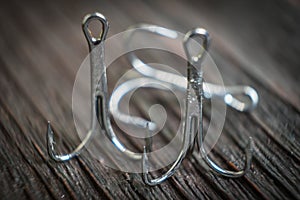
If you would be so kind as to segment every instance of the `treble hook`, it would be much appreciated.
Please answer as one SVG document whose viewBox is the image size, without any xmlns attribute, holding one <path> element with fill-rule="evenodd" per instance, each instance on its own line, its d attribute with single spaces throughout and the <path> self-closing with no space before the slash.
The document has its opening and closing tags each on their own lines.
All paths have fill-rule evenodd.
<svg viewBox="0 0 300 200">
<path fill-rule="evenodd" d="M 189 58 L 188 65 L 188 81 L 191 85 L 200 101 L 198 101 L 199 105 L 198 124 L 198 138 L 197 142 L 198 144 L 199 152 L 204 159 L 204 160 L 211 169 L 217 173 L 227 177 L 231 177 L 234 178 L 242 176 L 249 170 L 253 154 L 253 141 L 252 137 L 249 137 L 249 141 L 247 146 L 245 150 L 246 158 L 244 166 L 244 169 L 237 171 L 232 171 L 224 169 L 219 166 L 209 158 L 204 148 L 203 141 L 204 140 L 203 133 L 203 111 L 202 113 L 203 105 L 203 79 L 201 70 L 201 63 L 204 57 L 206 51 L 195 56 L 192 56 L 188 49 L 188 42 L 195 36 L 201 36 L 201 39 L 207 42 L 203 44 L 208 44 L 209 40 L 209 36 L 207 31 L 203 29 L 194 29 L 186 34 L 184 39 L 184 43 L 185 51 Z"/>
<path fill-rule="evenodd" d="M 203 76 L 201 68 L 201 65 L 206 53 L 206 49 L 208 48 L 210 38 L 208 33 L 205 29 L 197 28 L 188 32 L 185 36 L 183 44 L 188 59 L 187 74 L 188 83 L 187 84 L 186 103 L 185 126 L 184 124 L 183 142 L 181 147 L 180 152 L 177 158 L 168 171 L 159 177 L 154 179 L 149 178 L 149 167 L 148 158 L 147 154 L 151 151 L 152 141 L 152 137 L 145 139 L 145 144 L 144 149 L 142 166 L 143 170 L 143 179 L 145 183 L 151 186 L 159 184 L 174 174 L 184 158 L 185 158 L 187 152 L 190 148 L 188 147 L 195 142 L 193 142 L 195 138 L 187 137 L 189 136 L 198 134 L 198 139 L 197 141 L 200 153 L 209 167 L 217 173 L 227 177 L 239 177 L 243 175 L 248 170 L 249 170 L 253 153 L 253 141 L 251 137 L 249 139 L 249 143 L 246 149 L 246 157 L 245 166 L 243 170 L 237 171 L 232 171 L 224 169 L 220 167 L 214 162 L 210 159 L 205 151 L 203 143 L 203 137 L 202 106 L 204 93 L 203 90 Z M 199 37 L 202 41 L 202 47 L 200 51 L 197 55 L 193 55 L 189 52 L 188 43 L 194 37 Z M 198 111 L 192 115 L 189 115 L 189 109 L 191 109 L 191 104 L 188 98 L 191 94 L 192 89 L 194 91 L 198 105 Z"/>
<path fill-rule="evenodd" d="M 92 136 L 96 132 L 104 131 L 116 148 L 127 156 L 132 159 L 141 159 L 142 155 L 131 151 L 124 147 L 117 137 L 112 128 L 111 121 L 110 123 L 109 105 L 107 88 L 107 84 L 106 69 L 104 61 L 104 41 L 106 37 L 109 27 L 108 23 L 106 19 L 102 14 L 98 13 L 93 13 L 85 17 L 82 23 L 82 28 L 88 43 L 89 47 L 90 56 L 91 74 L 91 115 L 91 122 L 90 129 L 84 139 L 71 153 L 63 155 L 59 155 L 55 150 L 54 146 L 55 142 L 52 129 L 49 121 L 48 120 L 47 133 L 47 139 L 48 153 L 51 158 L 56 161 L 65 161 L 70 159 L 76 156 L 81 152 L 83 148 L 90 140 Z M 88 27 L 89 23 L 93 20 L 98 20 L 102 25 L 102 31 L 98 39 L 91 35 L 91 32 Z"/>
<path fill-rule="evenodd" d="M 102 43 L 105 39 L 107 34 L 108 28 L 108 23 L 104 16 L 98 13 L 94 13 L 85 17 L 82 23 L 82 28 L 89 45 L 90 58 L 91 64 L 91 74 L 97 73 L 96 70 L 98 70 L 94 67 L 96 63 L 94 58 L 97 51 L 103 51 L 103 47 L 95 48 Z M 55 142 L 54 138 L 54 134 L 51 127 L 50 121 L 48 121 L 47 134 L 47 139 L 48 153 L 50 157 L 56 161 L 65 161 L 70 159 L 80 154 L 83 148 L 88 142 L 93 134 L 94 134 L 96 130 L 96 126 L 97 122 L 96 113 L 98 109 L 98 105 L 96 103 L 97 92 L 96 89 L 98 82 L 99 77 L 92 76 L 91 79 L 91 115 L 91 127 L 87 134 L 85 138 L 72 152 L 68 154 L 62 155 L 57 154 L 54 147 Z M 102 23 L 102 31 L 99 37 L 100 38 L 96 38 L 91 35 L 91 31 L 88 28 L 90 21 L 95 19 L 98 20 Z"/>
<path fill-rule="evenodd" d="M 146 138 L 143 155 L 136 153 L 129 150 L 120 142 L 113 130 L 110 120 L 109 106 L 107 86 L 106 68 L 104 61 L 104 42 L 109 28 L 108 23 L 104 16 L 98 13 L 94 13 L 85 17 L 82 24 L 82 28 L 89 45 L 91 74 L 91 122 L 90 129 L 84 139 L 71 153 L 62 155 L 58 154 L 55 149 L 54 133 L 53 133 L 50 122 L 48 122 L 47 131 L 47 144 L 49 156 L 56 161 L 66 161 L 78 155 L 96 132 L 105 132 L 115 147 L 120 151 L 130 158 L 138 160 L 142 159 L 143 178 L 146 184 L 151 185 L 155 185 L 160 183 L 173 175 L 185 157 L 187 152 L 191 147 L 190 145 L 194 143 L 196 137 L 200 153 L 209 167 L 219 174 L 229 177 L 238 177 L 243 175 L 250 167 L 251 160 L 253 153 L 253 141 L 250 136 L 249 143 L 246 149 L 246 159 L 244 169 L 239 171 L 231 171 L 221 168 L 209 158 L 205 151 L 203 143 L 203 126 L 202 105 L 204 97 L 210 98 L 215 95 L 223 97 L 226 103 L 240 111 L 244 111 L 251 108 L 256 105 L 258 98 L 256 91 L 249 87 L 232 87 L 228 89 L 229 93 L 219 92 L 219 86 L 205 84 L 214 92 L 206 94 L 201 67 L 202 62 L 209 44 L 209 36 L 206 30 L 198 28 L 188 32 L 185 36 L 183 44 L 186 55 L 188 59 L 187 72 L 187 82 L 186 99 L 185 120 L 183 134 L 183 142 L 178 157 L 168 171 L 161 176 L 155 179 L 148 178 L 149 170 L 149 166 L 147 154 L 151 151 L 152 145 L 152 137 Z M 200 52 L 194 56 L 190 53 L 187 44 L 194 37 L 199 37 L 202 41 Z M 89 23 L 93 20 L 97 20 L 101 22 L 102 26 L 102 32 L 98 38 L 93 37 L 88 27 Z M 249 95 L 252 100 L 252 106 L 247 105 L 233 97 L 232 94 L 240 94 L 241 89 L 244 94 Z M 194 110 L 188 98 L 193 95 L 192 92 L 195 92 L 198 109 Z M 155 124 L 146 121 L 146 129 L 149 133 L 154 128 L 150 128 Z M 145 121 L 136 118 L 136 121 L 145 123 Z M 205 95 L 212 95 L 208 97 Z"/>
<path fill-rule="evenodd" d="M 186 107 L 185 112 L 185 119 L 183 137 L 183 142 L 181 146 L 179 155 L 168 171 L 159 177 L 154 179 L 149 179 L 149 168 L 147 152 L 148 153 L 151 151 L 152 137 L 144 139 L 146 144 L 144 147 L 143 160 L 142 164 L 143 172 L 143 179 L 146 184 L 153 186 L 159 184 L 174 174 L 180 165 L 183 160 L 186 156 L 187 151 L 194 139 L 188 136 L 193 136 L 197 130 L 195 128 L 195 119 L 198 117 L 194 114 L 190 114 L 193 109 L 189 99 L 192 94 L 192 88 L 196 93 L 198 105 L 202 103 L 202 97 L 201 90 L 196 90 L 195 86 L 200 86 L 193 84 L 196 82 L 202 84 L 202 72 L 195 69 L 192 65 L 188 64 L 187 70 L 188 74 L 188 81 L 187 85 L 185 107 Z M 190 31 L 186 35 L 186 37 L 191 37 L 197 35 L 203 38 L 201 47 L 207 48 L 208 44 L 208 32 L 203 29 L 192 29 L 193 35 L 190 35 Z M 196 57 L 191 57 L 186 50 L 186 54 L 189 60 L 194 60 L 199 59 L 199 64 L 203 58 L 206 51 L 202 49 L 203 51 Z M 199 77 L 201 80 L 193 79 L 196 78 L 194 73 L 198 74 L 199 71 L 200 75 Z M 184 46 L 186 49 L 186 44 L 184 41 Z M 199 111 L 200 113 L 200 106 Z"/>
</svg>

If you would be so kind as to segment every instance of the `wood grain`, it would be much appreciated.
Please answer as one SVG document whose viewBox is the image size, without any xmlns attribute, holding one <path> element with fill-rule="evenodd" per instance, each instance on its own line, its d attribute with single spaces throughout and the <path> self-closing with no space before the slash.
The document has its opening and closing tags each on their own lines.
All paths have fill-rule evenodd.
<svg viewBox="0 0 300 200">
<path fill-rule="evenodd" d="M 0 9 L 0 93 L 0 199 L 202 199 L 300 199 L 300 103 L 299 76 L 300 68 L 300 4 L 296 1 L 267 0 L 262 2 L 257 0 L 249 1 L 202 1 L 144 1 L 134 0 L 129 2 L 123 1 L 57 1 L 25 2 L 13 0 L 2 5 Z M 220 177 L 207 170 L 203 162 L 195 152 L 185 160 L 175 175 L 159 186 L 150 187 L 143 184 L 140 174 L 125 173 L 104 166 L 86 151 L 78 157 L 67 162 L 57 163 L 49 159 L 46 149 L 46 120 L 52 120 L 58 142 L 57 147 L 60 152 L 68 152 L 80 142 L 73 123 L 71 103 L 72 89 L 77 70 L 88 52 L 87 44 L 81 30 L 81 22 L 84 15 L 96 11 L 103 13 L 110 23 L 109 37 L 123 31 L 129 26 L 139 22 L 146 22 L 174 29 L 184 33 L 193 27 L 202 26 L 210 32 L 213 38 L 210 52 L 220 71 L 227 85 L 243 84 L 253 86 L 259 92 L 260 102 L 255 112 L 244 114 L 228 109 L 226 121 L 222 136 L 210 155 L 214 159 L 224 167 L 234 169 L 243 167 L 243 150 L 250 135 L 255 140 L 255 152 L 251 169 L 243 178 L 231 179 Z M 168 122 L 158 139 L 157 146 L 166 144 L 178 126 L 180 112 L 175 101 L 171 103 L 168 95 L 161 94 L 154 96 L 155 92 L 145 92 L 133 99 L 133 112 L 145 117 L 150 106 L 158 102 L 166 106 L 169 116 Z M 124 57 L 113 63 L 112 69 L 108 72 L 110 91 L 120 76 L 130 68 Z M 142 150 L 139 142 L 130 139 L 124 135 L 115 127 L 119 137 L 133 149 Z M 148 59 L 165 58 L 152 54 Z M 167 59 L 168 65 L 176 64 L 175 60 Z M 207 127 L 209 115 L 206 111 L 205 123 Z M 153 172 L 153 176 L 158 176 L 162 171 Z"/>
</svg>

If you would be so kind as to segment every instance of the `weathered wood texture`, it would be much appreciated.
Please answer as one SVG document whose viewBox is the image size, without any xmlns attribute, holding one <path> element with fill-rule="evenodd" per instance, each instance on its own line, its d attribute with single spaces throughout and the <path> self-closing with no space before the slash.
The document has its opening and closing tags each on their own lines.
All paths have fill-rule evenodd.
<svg viewBox="0 0 300 200">
<path fill-rule="evenodd" d="M 130 1 L 45 1 L 33 2 L 12 0 L 2 3 L 0 10 L 1 21 L 0 26 L 0 155 L 0 199 L 7 199 L 195 199 L 300 199 L 300 73 L 300 3 L 295 0 L 285 1 L 281 0 L 217 1 L 140 1 L 136 0 Z M 242 167 L 243 148 L 249 136 L 255 139 L 255 151 L 252 167 L 245 177 L 234 179 L 229 179 L 217 176 L 206 170 L 194 155 L 186 159 L 176 174 L 161 185 L 153 187 L 144 186 L 140 174 L 129 174 L 105 167 L 86 152 L 77 158 L 65 163 L 56 163 L 50 160 L 46 151 L 46 121 L 51 120 L 60 141 L 57 145 L 60 152 L 66 152 L 74 148 L 79 141 L 74 128 L 70 103 L 73 83 L 78 68 L 87 54 L 87 45 L 81 30 L 81 22 L 84 15 L 98 10 L 107 17 L 111 25 L 109 37 L 124 30 L 129 26 L 139 22 L 148 22 L 177 30 L 184 33 L 192 27 L 203 26 L 211 33 L 213 40 L 211 53 L 221 72 L 227 85 L 246 84 L 256 88 L 260 96 L 260 102 L 258 108 L 250 114 L 240 114 L 229 109 L 223 135 L 212 153 L 212 157 L 223 166 Z M 136 111 L 144 116 L 151 102 L 151 95 L 144 94 L 146 98 L 135 100 Z M 108 73 L 110 84 L 129 68 L 124 67 L 116 68 Z M 176 129 L 173 124 L 167 123 L 165 132 Z M 126 59 L 120 59 L 121 66 L 128 66 Z M 178 120 L 178 112 L 173 112 L 174 121 Z M 141 148 L 132 142 L 133 148 Z M 169 100 L 157 99 L 163 103 Z"/>
</svg>

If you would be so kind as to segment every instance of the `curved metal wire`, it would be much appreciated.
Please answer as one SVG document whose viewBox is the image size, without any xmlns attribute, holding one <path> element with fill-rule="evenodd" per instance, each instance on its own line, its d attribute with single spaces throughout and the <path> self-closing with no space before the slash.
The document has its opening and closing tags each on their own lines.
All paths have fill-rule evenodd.
<svg viewBox="0 0 300 200">
<path fill-rule="evenodd" d="M 55 144 L 54 135 L 51 127 L 50 122 L 48 122 L 47 131 L 47 139 L 48 153 L 51 158 L 56 161 L 65 161 L 70 159 L 77 155 L 81 152 L 83 148 L 90 140 L 94 133 L 103 130 L 107 135 L 116 148 L 122 152 L 130 158 L 135 159 L 141 159 L 142 155 L 138 153 L 133 152 L 127 149 L 119 140 L 113 130 L 111 125 L 109 111 L 109 104 L 107 92 L 107 85 L 106 68 L 104 62 L 104 52 L 103 41 L 105 40 L 109 27 L 108 23 L 106 19 L 102 14 L 98 13 L 93 13 L 85 17 L 82 24 L 82 28 L 86 38 L 89 45 L 90 56 L 91 72 L 91 120 L 91 127 L 83 141 L 70 153 L 62 155 L 59 155 L 56 151 L 54 145 Z M 93 20 L 97 20 L 101 22 L 102 26 L 102 31 L 98 39 L 91 35 L 91 32 L 88 27 L 89 23 Z"/>
<path fill-rule="evenodd" d="M 232 171 L 224 169 L 219 166 L 209 158 L 205 151 L 203 143 L 203 127 L 202 118 L 203 84 L 203 78 L 201 68 L 201 64 L 204 58 L 206 51 L 201 49 L 198 55 L 192 55 L 189 50 L 188 44 L 192 39 L 199 36 L 202 42 L 202 46 L 207 49 L 209 42 L 209 35 L 207 31 L 203 29 L 197 28 L 188 32 L 185 36 L 183 44 L 188 60 L 187 74 L 188 82 L 186 103 L 187 109 L 186 108 L 185 124 L 183 142 L 180 152 L 176 160 L 173 164 L 168 171 L 159 177 L 154 179 L 149 178 L 149 167 L 147 153 L 150 152 L 152 139 L 146 138 L 146 146 L 144 147 L 143 162 L 143 178 L 146 184 L 153 186 L 159 184 L 174 174 L 184 158 L 186 154 L 188 146 L 193 142 L 189 140 L 188 136 L 192 134 L 197 135 L 196 131 L 198 131 L 198 142 L 199 151 L 205 161 L 212 170 L 217 173 L 224 176 L 233 178 L 242 176 L 249 169 L 253 153 L 253 141 L 251 137 L 249 139 L 249 144 L 246 149 L 246 158 L 245 165 L 244 169 L 237 171 Z M 188 116 L 188 111 L 190 104 L 188 99 L 192 89 L 195 93 L 198 104 L 198 116 Z M 194 127 L 195 119 L 197 119 L 197 125 L 198 129 L 191 129 Z M 188 123 L 190 128 L 188 129 Z"/>
<path fill-rule="evenodd" d="M 188 60 L 187 75 L 188 85 L 186 93 L 187 95 L 185 121 L 183 135 L 183 142 L 178 157 L 167 172 L 158 178 L 153 179 L 149 178 L 149 166 L 147 154 L 151 151 L 152 140 L 151 137 L 146 139 L 146 145 L 142 156 L 129 150 L 119 141 L 114 132 L 111 125 L 109 112 L 109 105 L 107 91 L 107 86 L 106 69 L 104 63 L 104 49 L 103 44 L 109 27 L 107 21 L 104 16 L 98 13 L 85 16 L 82 26 L 84 33 L 89 45 L 91 66 L 91 88 L 92 94 L 91 98 L 92 104 L 92 113 L 91 127 L 83 141 L 71 153 L 63 155 L 59 155 L 56 151 L 54 146 L 55 142 L 50 122 L 48 122 L 47 131 L 47 138 L 48 152 L 51 158 L 57 161 L 66 161 L 78 155 L 89 141 L 94 133 L 100 131 L 104 131 L 116 148 L 132 159 L 142 159 L 143 173 L 143 178 L 146 184 L 151 185 L 155 185 L 160 183 L 173 175 L 185 157 L 188 149 L 195 139 L 191 137 L 198 134 L 198 138 L 197 142 L 199 147 L 199 151 L 208 165 L 216 172 L 222 175 L 230 177 L 238 177 L 242 175 L 249 169 L 253 152 L 253 142 L 251 137 L 249 140 L 249 144 L 246 150 L 246 160 L 244 169 L 239 171 L 231 171 L 221 168 L 209 158 L 205 151 L 203 143 L 202 102 L 204 97 L 209 98 L 216 96 L 223 97 L 228 106 L 229 105 L 238 110 L 243 111 L 253 108 L 257 104 L 258 98 L 256 91 L 248 86 L 244 87 L 232 87 L 226 90 L 226 93 L 221 93 L 219 86 L 207 83 L 203 83 L 201 67 L 201 64 L 209 44 L 209 36 L 207 31 L 203 29 L 194 29 L 186 34 L 183 44 Z M 202 48 L 197 56 L 190 53 L 187 44 L 195 37 L 200 37 L 202 42 L 203 50 Z M 88 27 L 91 20 L 99 20 L 102 24 L 102 32 L 99 38 L 93 37 Z M 192 91 L 195 93 L 199 109 L 197 115 L 189 116 L 190 105 L 188 98 Z M 234 94 L 241 94 L 241 90 L 243 94 L 249 95 L 252 100 L 252 104 L 250 106 L 240 101 L 233 97 Z M 157 27 L 151 30 L 162 35 L 171 30 Z M 151 131 L 150 122 L 144 121 L 146 130 Z M 153 74 L 162 73 L 167 73 L 159 70 L 151 69 L 156 72 Z M 174 84 L 179 88 L 183 88 L 180 84 L 169 82 L 169 84 Z M 142 62 L 136 57 L 132 62 Z M 153 76 L 153 78 L 162 81 L 159 77 Z M 210 92 L 206 92 L 204 88 L 209 88 Z M 167 75 L 176 76 L 168 73 Z M 135 125 L 139 124 L 134 122 Z"/>
<path fill-rule="evenodd" d="M 247 86 L 221 86 L 210 83 L 204 82 L 203 85 L 204 94 L 204 98 L 208 99 L 213 98 L 219 98 L 224 100 L 227 105 L 241 112 L 250 111 L 256 107 L 258 103 L 258 95 L 254 88 Z M 163 82 L 167 82 L 182 91 L 186 91 L 186 79 L 180 75 L 156 69 L 145 63 L 140 59 L 136 55 L 134 51 L 127 54 L 128 60 L 137 71 L 145 76 L 147 76 Z M 154 34 L 171 39 L 175 39 L 179 37 L 177 32 L 169 29 L 154 25 L 142 23 L 129 27 L 125 35 L 126 39 L 126 45 L 130 46 L 131 43 L 134 36 L 137 32 L 146 32 Z M 248 97 L 250 100 L 250 102 L 246 101 L 245 102 L 234 97 L 235 95 Z M 203 50 L 207 51 L 209 46 L 209 40 L 206 45 L 203 42 Z"/>
<path fill-rule="evenodd" d="M 63 155 L 59 155 L 56 151 L 54 146 L 55 142 L 54 138 L 54 134 L 51 127 L 50 121 L 48 121 L 47 132 L 47 139 L 48 153 L 51 158 L 56 161 L 65 161 L 70 159 L 80 154 L 83 148 L 88 142 L 94 133 L 95 133 L 97 121 L 96 114 L 96 109 L 98 108 L 96 104 L 96 96 L 97 96 L 96 92 L 97 78 L 91 78 L 92 82 L 91 87 L 92 91 L 91 106 L 92 104 L 91 112 L 92 110 L 91 117 L 91 127 L 86 136 L 84 140 L 70 153 Z M 94 13 L 86 16 L 83 20 L 82 24 L 82 28 L 89 45 L 89 50 L 91 54 L 91 71 L 95 70 L 93 66 L 95 65 L 94 54 L 93 50 L 105 40 L 107 33 L 109 25 L 106 19 L 102 14 L 98 13 Z M 88 27 L 89 23 L 93 20 L 98 20 L 102 25 L 102 30 L 101 35 L 97 38 L 93 37 Z"/>
<path fill-rule="evenodd" d="M 249 139 L 249 143 L 246 149 L 246 156 L 245 165 L 244 169 L 237 171 L 232 171 L 224 169 L 219 166 L 214 162 L 210 159 L 205 151 L 203 143 L 203 115 L 202 111 L 203 103 L 203 79 L 201 69 L 201 64 L 204 57 L 203 57 L 206 51 L 197 55 L 190 55 L 188 47 L 188 43 L 193 37 L 200 36 L 203 41 L 209 41 L 209 35 L 205 30 L 201 29 L 194 29 L 186 34 L 184 41 L 184 45 L 186 53 L 189 59 L 188 66 L 188 80 L 192 85 L 192 87 L 196 94 L 197 98 L 200 98 L 199 104 L 198 123 L 198 147 L 200 148 L 200 152 L 203 158 L 210 168 L 217 173 L 224 176 L 233 178 L 242 176 L 249 169 L 253 154 L 253 141 L 251 137 Z"/>
</svg>

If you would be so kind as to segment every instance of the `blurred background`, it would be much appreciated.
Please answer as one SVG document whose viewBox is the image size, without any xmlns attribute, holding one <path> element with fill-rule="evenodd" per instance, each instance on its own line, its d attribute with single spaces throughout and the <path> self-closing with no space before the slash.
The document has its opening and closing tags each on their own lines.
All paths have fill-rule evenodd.
<svg viewBox="0 0 300 200">
<path fill-rule="evenodd" d="M 144 198 L 149 199 L 209 198 L 216 199 L 232 198 L 247 199 L 299 199 L 300 187 L 299 153 L 300 123 L 300 2 L 296 0 L 243 0 L 209 1 L 201 0 L 179 1 L 100 1 L 45 1 L 20 1 L 13 0 L 1 3 L 0 12 L 0 165 L 1 196 L 5 199 L 15 198 L 20 199 L 96 198 L 111 199 L 115 198 L 136 199 Z M 241 179 L 226 179 L 217 176 L 206 170 L 193 155 L 185 161 L 176 175 L 162 185 L 151 188 L 144 185 L 139 174 L 129 174 L 110 169 L 101 165 L 100 161 L 92 159 L 86 151 L 83 156 L 66 163 L 58 164 L 49 160 L 46 150 L 46 121 L 51 120 L 59 139 L 58 146 L 59 152 L 67 152 L 74 148 L 79 141 L 73 122 L 71 106 L 72 90 L 77 71 L 88 53 L 88 47 L 81 29 L 81 23 L 84 16 L 95 11 L 102 13 L 110 23 L 108 38 L 125 30 L 133 24 L 144 22 L 169 28 L 184 33 L 195 27 L 202 27 L 208 30 L 212 38 L 210 54 L 222 74 L 225 85 L 249 85 L 257 89 L 260 96 L 259 107 L 252 113 L 244 115 L 228 109 L 224 134 L 211 156 L 224 166 L 234 169 L 243 168 L 243 149 L 249 136 L 254 138 L 256 147 L 251 172 Z M 168 104 L 167 98 L 156 98 L 144 92 L 144 97 L 137 96 L 133 103 L 133 112 L 147 118 L 146 110 L 154 103 L 165 104 L 170 118 L 165 133 L 175 130 L 179 122 L 176 100 Z M 108 71 L 109 93 L 120 76 L 131 68 L 125 58 L 121 57 Z M 120 134 L 121 139 L 133 149 L 142 149 L 125 137 Z M 185 63 L 171 59 L 170 63 Z M 161 53 L 153 52 L 150 58 Z M 172 109 L 176 105 L 176 112 Z"/>
</svg>

